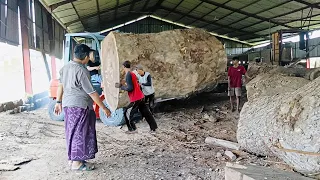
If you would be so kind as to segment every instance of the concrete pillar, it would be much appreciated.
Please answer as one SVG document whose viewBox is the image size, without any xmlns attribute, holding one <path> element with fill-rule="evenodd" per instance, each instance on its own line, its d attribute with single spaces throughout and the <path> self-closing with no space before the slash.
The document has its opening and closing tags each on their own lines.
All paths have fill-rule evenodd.
<svg viewBox="0 0 320 180">
<path fill-rule="evenodd" d="M 21 33 L 22 45 L 23 63 L 24 67 L 24 71 L 25 89 L 26 95 L 33 95 L 32 83 L 31 68 L 30 54 L 29 47 L 28 27 L 26 26 L 28 23 L 27 19 L 28 15 L 27 6 L 27 1 L 25 1 L 19 0 L 18 3 L 19 3 L 20 13 Z"/>
<path fill-rule="evenodd" d="M 57 79 L 56 63 L 56 59 L 55 56 L 51 56 L 51 66 L 52 76 L 52 80 Z"/>
</svg>

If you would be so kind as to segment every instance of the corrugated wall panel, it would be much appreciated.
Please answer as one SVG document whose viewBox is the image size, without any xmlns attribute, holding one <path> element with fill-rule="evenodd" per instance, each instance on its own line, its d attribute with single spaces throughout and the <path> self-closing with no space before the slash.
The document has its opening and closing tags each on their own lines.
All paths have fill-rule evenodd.
<svg viewBox="0 0 320 180">
<path fill-rule="evenodd" d="M 48 19 L 48 15 L 49 16 L 51 15 L 47 12 L 45 12 L 47 11 L 43 9 L 42 13 L 43 12 L 42 14 L 43 18 L 42 17 L 43 23 L 43 30 L 46 32 L 48 32 L 48 21 L 47 23 Z"/>
<path fill-rule="evenodd" d="M 43 34 L 44 40 L 43 38 L 44 42 L 44 50 L 46 53 L 50 53 L 50 44 L 51 42 L 49 40 L 49 36 L 47 32 L 44 32 Z"/>
<path fill-rule="evenodd" d="M 37 27 L 36 28 L 36 49 L 43 50 L 43 32 L 41 28 Z"/>
<path fill-rule="evenodd" d="M 35 22 L 36 26 L 39 26 L 37 27 L 42 28 L 42 8 L 40 3 L 36 1 L 35 1 L 34 5 L 35 15 Z"/>
<path fill-rule="evenodd" d="M 6 22 L 5 13 L 6 5 L 2 4 L 1 5 L 1 27 L 0 25 L 1 31 L 1 38 L 4 38 L 5 40 L 6 36 L 5 34 L 6 30 Z"/>
<path fill-rule="evenodd" d="M 35 48 L 34 39 L 34 35 L 33 31 L 34 33 L 33 26 L 33 22 L 29 19 L 28 18 L 28 23 L 27 27 L 28 25 L 28 30 L 29 44 L 29 48 Z"/>
<path fill-rule="evenodd" d="M 17 12 L 14 11 L 10 9 L 8 9 L 7 12 L 7 20 L 6 39 L 10 42 L 16 44 L 14 45 L 18 45 L 19 43 L 19 31 L 18 20 L 18 16 Z"/>
<path fill-rule="evenodd" d="M 19 44 L 19 37 L 18 18 L 18 13 L 17 0 L 11 0 L 13 1 L 8 1 L 8 4 L 5 4 L 5 0 L 4 2 L 3 0 L 0 6 L 0 39 L 3 41 L 8 42 L 12 44 L 17 45 Z"/>
</svg>

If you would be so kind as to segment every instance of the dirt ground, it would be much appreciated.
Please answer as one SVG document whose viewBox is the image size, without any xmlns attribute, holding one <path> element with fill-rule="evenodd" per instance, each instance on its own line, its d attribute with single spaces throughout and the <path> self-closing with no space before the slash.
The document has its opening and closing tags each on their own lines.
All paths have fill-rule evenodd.
<svg viewBox="0 0 320 180">
<path fill-rule="evenodd" d="M 159 131 L 154 135 L 148 134 L 148 124 L 144 121 L 137 124 L 139 133 L 132 135 L 125 134 L 126 127 L 106 127 L 98 120 L 97 125 L 97 134 L 99 151 L 96 158 L 92 162 L 96 164 L 96 170 L 89 172 L 78 172 L 70 171 L 67 165 L 64 132 L 64 122 L 50 121 L 45 108 L 31 112 L 26 112 L 14 115 L 9 115 L 5 113 L 0 114 L 0 164 L 15 164 L 21 164 L 17 170 L 13 171 L 0 171 L 0 180 L 14 180 L 27 179 L 31 180 L 60 179 L 85 179 L 89 180 L 104 179 L 184 179 L 192 180 L 199 179 L 207 179 L 220 180 L 224 179 L 224 167 L 226 162 L 231 161 L 224 153 L 226 149 L 203 143 L 205 138 L 209 136 L 236 142 L 236 132 L 239 113 L 232 113 L 227 110 L 227 98 L 225 94 L 219 95 L 210 93 L 206 93 L 200 96 L 184 101 L 177 101 L 164 104 L 159 108 L 162 112 L 154 114 L 159 126 Z M 258 157 L 241 151 L 237 156 L 237 162 L 255 164 L 274 167 L 289 170 L 283 163 L 273 157 Z M 18 159 L 26 159 L 30 162 L 22 163 Z"/>
</svg>

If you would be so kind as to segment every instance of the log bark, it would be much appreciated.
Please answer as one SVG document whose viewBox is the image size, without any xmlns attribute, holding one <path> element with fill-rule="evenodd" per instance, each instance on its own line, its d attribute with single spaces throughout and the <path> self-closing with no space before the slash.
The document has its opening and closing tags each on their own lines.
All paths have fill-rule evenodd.
<svg viewBox="0 0 320 180">
<path fill-rule="evenodd" d="M 146 71 L 150 72 L 156 92 L 156 98 L 184 98 L 194 93 L 206 90 L 216 86 L 218 79 L 224 74 L 226 69 L 227 57 L 221 42 L 207 32 L 197 29 L 192 29 L 188 30 L 176 30 L 150 34 L 125 34 L 112 32 L 102 41 L 102 56 L 101 58 L 104 92 L 107 102 L 112 109 L 125 106 L 128 102 L 127 93 L 119 93 L 119 89 L 114 88 L 114 84 L 124 78 L 124 74 L 120 73 L 123 62 L 127 60 L 131 61 L 133 65 L 140 64 L 144 66 Z"/>
</svg>

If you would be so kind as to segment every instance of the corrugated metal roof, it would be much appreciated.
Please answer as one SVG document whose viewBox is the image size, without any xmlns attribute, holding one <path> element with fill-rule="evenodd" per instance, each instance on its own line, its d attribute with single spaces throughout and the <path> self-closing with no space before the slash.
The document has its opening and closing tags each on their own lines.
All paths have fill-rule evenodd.
<svg viewBox="0 0 320 180">
<path fill-rule="evenodd" d="M 282 29 L 313 29 L 320 28 L 320 0 L 42 0 L 48 7 L 52 9 L 52 13 L 63 22 L 70 32 L 76 32 L 90 29 L 91 30 L 98 31 L 135 19 L 144 15 L 155 15 L 161 18 L 182 24 L 206 29 L 221 35 L 228 35 L 235 38 L 249 42 L 260 40 L 269 39 L 269 33 Z"/>
</svg>

